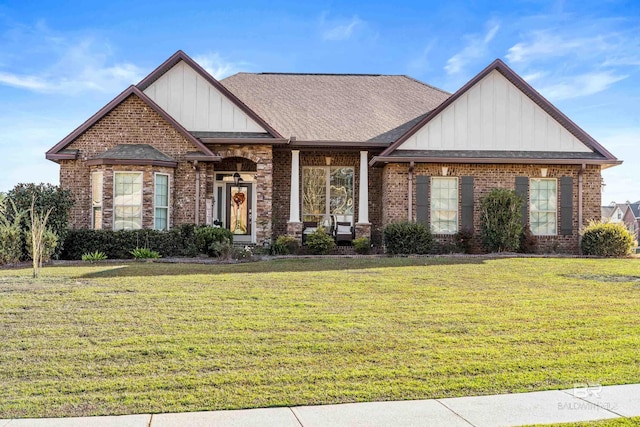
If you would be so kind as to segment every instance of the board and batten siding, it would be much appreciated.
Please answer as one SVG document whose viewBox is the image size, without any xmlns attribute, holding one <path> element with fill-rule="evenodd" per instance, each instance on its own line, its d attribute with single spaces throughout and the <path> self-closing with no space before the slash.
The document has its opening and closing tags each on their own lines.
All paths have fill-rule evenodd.
<svg viewBox="0 0 640 427">
<path fill-rule="evenodd" d="M 144 93 L 189 131 L 230 132 L 244 132 L 265 133 L 266 131 L 199 74 L 184 62 L 180 61 L 146 89 Z"/>
<path fill-rule="evenodd" d="M 457 150 L 492 151 L 536 151 L 559 152 L 589 152 L 593 151 L 580 141 L 496 70 L 494 70 L 462 95 L 397 148 L 397 150 Z"/>
</svg>

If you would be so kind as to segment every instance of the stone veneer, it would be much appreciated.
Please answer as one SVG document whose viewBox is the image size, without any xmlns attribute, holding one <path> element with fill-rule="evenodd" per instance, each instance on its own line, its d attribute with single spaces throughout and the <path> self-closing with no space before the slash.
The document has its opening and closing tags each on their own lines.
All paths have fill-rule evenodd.
<svg viewBox="0 0 640 427">
<path fill-rule="evenodd" d="M 531 178 L 540 178 L 540 168 L 548 168 L 547 178 L 573 177 L 573 235 L 537 236 L 539 250 L 543 252 L 563 252 L 578 253 L 579 232 L 578 215 L 578 181 L 579 165 L 538 165 L 516 164 L 434 164 L 416 164 L 414 170 L 412 208 L 413 220 L 416 220 L 416 175 L 441 176 L 443 166 L 448 167 L 448 177 L 474 176 L 474 231 L 477 237 L 480 231 L 480 199 L 494 188 L 502 188 L 515 189 L 515 180 L 517 176 L 525 176 Z M 408 217 L 408 164 L 388 164 L 384 166 L 382 180 L 382 202 L 383 208 L 382 225 L 397 221 L 406 221 Z M 600 218 L 601 192 L 601 180 L 600 165 L 587 165 L 583 175 L 583 224 Z M 436 236 L 441 241 L 451 240 L 451 236 Z M 558 206 L 560 206 L 560 185 L 558 180 Z M 558 208 L 558 227 L 561 220 L 561 212 Z M 461 193 L 459 188 L 459 207 L 461 204 Z"/>
</svg>

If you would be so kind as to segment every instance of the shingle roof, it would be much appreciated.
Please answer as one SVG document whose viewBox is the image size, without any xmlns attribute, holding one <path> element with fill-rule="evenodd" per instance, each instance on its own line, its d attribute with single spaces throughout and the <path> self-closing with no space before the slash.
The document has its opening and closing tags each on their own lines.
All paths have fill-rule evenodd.
<svg viewBox="0 0 640 427">
<path fill-rule="evenodd" d="M 170 162 L 176 162 L 176 160 L 170 157 L 151 146 L 147 144 L 120 144 L 96 156 L 95 159 L 126 160 L 150 160 Z"/>
<path fill-rule="evenodd" d="M 325 74 L 239 73 L 220 81 L 224 86 L 285 137 L 293 136 L 298 140 L 312 141 L 377 142 L 391 143 L 413 125 L 419 117 L 440 105 L 451 94 L 402 75 L 377 75 Z"/>
</svg>

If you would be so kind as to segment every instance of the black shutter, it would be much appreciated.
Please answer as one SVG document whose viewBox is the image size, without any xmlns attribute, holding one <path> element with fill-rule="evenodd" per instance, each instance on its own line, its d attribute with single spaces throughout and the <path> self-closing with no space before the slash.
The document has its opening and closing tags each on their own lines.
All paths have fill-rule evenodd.
<svg viewBox="0 0 640 427">
<path fill-rule="evenodd" d="M 418 223 L 422 223 L 429 226 L 429 176 L 419 175 L 416 178 L 416 218 Z"/>
<path fill-rule="evenodd" d="M 522 197 L 524 201 L 524 203 L 522 207 L 521 216 L 523 226 L 527 227 L 529 220 L 528 216 L 529 206 L 529 199 L 528 195 L 529 189 L 529 181 L 528 177 L 518 176 L 515 181 L 515 188 L 516 194 Z"/>
<path fill-rule="evenodd" d="M 561 218 L 560 231 L 561 235 L 573 235 L 573 178 L 565 176 L 560 178 L 560 203 L 560 220 Z"/>
<path fill-rule="evenodd" d="M 473 219 L 474 201 L 474 178 L 470 176 L 463 176 L 461 179 L 461 185 L 462 189 L 461 196 L 461 230 L 469 230 L 473 231 L 474 227 Z"/>
</svg>

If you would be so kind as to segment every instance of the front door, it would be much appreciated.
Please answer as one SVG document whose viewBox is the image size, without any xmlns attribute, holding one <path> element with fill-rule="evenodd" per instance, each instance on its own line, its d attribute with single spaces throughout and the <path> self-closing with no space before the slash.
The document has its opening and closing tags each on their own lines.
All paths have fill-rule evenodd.
<svg viewBox="0 0 640 427">
<path fill-rule="evenodd" d="M 233 234 L 235 242 L 245 242 L 250 243 L 252 235 L 252 204 L 251 183 L 226 183 L 226 216 L 227 220 L 225 224 Z"/>
</svg>

